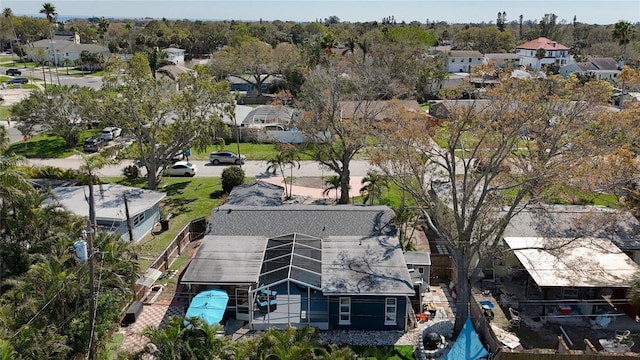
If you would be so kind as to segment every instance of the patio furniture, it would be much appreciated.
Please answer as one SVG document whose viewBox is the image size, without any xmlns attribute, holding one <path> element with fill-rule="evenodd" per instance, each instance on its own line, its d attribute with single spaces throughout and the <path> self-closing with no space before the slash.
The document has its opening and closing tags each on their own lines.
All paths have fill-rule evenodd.
<svg viewBox="0 0 640 360">
<path fill-rule="evenodd" d="M 259 295 L 256 299 L 256 303 L 259 307 L 261 311 L 264 310 L 273 310 L 277 307 L 277 303 L 276 299 L 270 298 L 269 296 L 265 295 Z"/>
<path fill-rule="evenodd" d="M 277 296 L 277 291 L 271 290 L 264 288 L 259 290 L 260 292 L 261 293 L 265 295 L 274 297 Z M 266 285 L 262 284 L 261 283 L 260 287 L 264 287 Z"/>
<path fill-rule="evenodd" d="M 599 339 L 599 342 L 602 347 L 604 351 L 612 353 L 624 353 L 630 351 L 632 345 L 630 346 L 627 344 L 622 344 L 616 340 L 614 339 Z"/>
<path fill-rule="evenodd" d="M 510 317 L 509 323 L 510 327 L 517 328 L 521 327 L 520 326 L 520 315 L 519 311 L 517 311 L 510 307 L 509 309 Z"/>
</svg>

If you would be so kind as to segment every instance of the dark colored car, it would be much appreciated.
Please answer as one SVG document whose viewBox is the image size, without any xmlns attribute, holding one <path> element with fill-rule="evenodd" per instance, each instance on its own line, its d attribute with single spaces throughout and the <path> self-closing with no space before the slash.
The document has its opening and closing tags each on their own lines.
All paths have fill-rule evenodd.
<svg viewBox="0 0 640 360">
<path fill-rule="evenodd" d="M 83 146 L 83 150 L 86 152 L 95 152 L 99 151 L 100 148 L 105 145 L 106 141 L 103 139 L 99 137 L 91 137 L 86 139 Z"/>
<path fill-rule="evenodd" d="M 21 75 L 21 71 L 17 69 L 13 68 L 9 68 L 11 69 L 6 70 L 6 75 L 13 76 L 17 76 Z"/>
<path fill-rule="evenodd" d="M 15 77 L 17 78 L 13 78 L 7 81 L 8 84 L 26 84 L 29 82 L 28 78 L 22 77 Z"/>
</svg>

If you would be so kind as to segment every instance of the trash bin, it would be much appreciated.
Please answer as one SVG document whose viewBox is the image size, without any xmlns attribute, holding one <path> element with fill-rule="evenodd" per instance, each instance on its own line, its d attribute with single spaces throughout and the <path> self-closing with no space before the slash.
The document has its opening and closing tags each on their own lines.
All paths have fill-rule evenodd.
<svg viewBox="0 0 640 360">
<path fill-rule="evenodd" d="M 161 218 L 160 222 L 162 231 L 166 231 L 169 230 L 169 220 L 171 219 L 172 215 L 172 213 L 169 213 L 167 214 Z"/>
<path fill-rule="evenodd" d="M 170 230 L 169 229 L 169 220 L 165 218 L 160 221 L 161 226 L 161 230 L 164 231 Z"/>
</svg>

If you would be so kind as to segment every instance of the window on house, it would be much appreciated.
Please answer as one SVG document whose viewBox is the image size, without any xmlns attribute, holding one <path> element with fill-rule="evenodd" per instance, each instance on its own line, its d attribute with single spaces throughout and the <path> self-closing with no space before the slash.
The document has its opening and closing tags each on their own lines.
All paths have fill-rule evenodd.
<svg viewBox="0 0 640 360">
<path fill-rule="evenodd" d="M 454 63 L 455 63 L 455 59 L 451 59 L 451 62 Z"/>
<path fill-rule="evenodd" d="M 397 313 L 397 299 L 395 298 L 386 298 L 385 301 L 385 325 L 396 325 Z"/>
<path fill-rule="evenodd" d="M 339 299 L 339 325 L 348 325 L 352 322 L 350 322 L 351 308 L 351 299 L 347 297 L 342 297 L 340 298 Z"/>
<path fill-rule="evenodd" d="M 472 58 L 469 58 L 469 62 L 472 62 Z"/>
<path fill-rule="evenodd" d="M 145 218 L 145 214 L 143 213 L 141 213 L 131 218 L 131 222 L 133 227 L 135 227 L 142 223 L 143 222 Z"/>
</svg>

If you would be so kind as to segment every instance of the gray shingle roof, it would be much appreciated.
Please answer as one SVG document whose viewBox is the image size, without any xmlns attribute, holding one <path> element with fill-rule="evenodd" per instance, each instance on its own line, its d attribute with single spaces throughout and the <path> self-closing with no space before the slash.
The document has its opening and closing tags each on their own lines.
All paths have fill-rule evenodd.
<svg viewBox="0 0 640 360">
<path fill-rule="evenodd" d="M 268 239 L 295 233 L 316 237 L 322 239 L 322 290 L 325 294 L 414 295 L 414 290 L 392 221 L 395 213 L 387 206 L 366 206 L 344 205 L 335 206 L 294 204 L 271 207 L 246 206 L 224 205 L 214 210 L 211 218 L 209 232 L 180 282 L 201 284 L 212 283 L 258 283 Z"/>
<path fill-rule="evenodd" d="M 237 206 L 226 204 L 215 209 L 210 217 L 209 235 L 257 236 L 272 237 L 293 233 L 302 233 L 310 236 L 322 238 L 329 236 L 373 236 L 382 234 L 392 236 L 396 236 L 396 228 L 390 224 L 395 214 L 387 206 L 325 205 L 291 204 L 275 207 Z"/>
<path fill-rule="evenodd" d="M 255 181 L 250 183 L 234 187 L 226 201 L 226 205 L 247 206 L 277 206 L 282 205 L 282 197 L 285 189 L 281 186 L 260 181 Z"/>
</svg>

